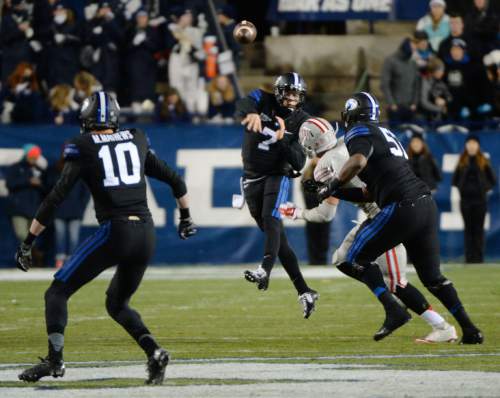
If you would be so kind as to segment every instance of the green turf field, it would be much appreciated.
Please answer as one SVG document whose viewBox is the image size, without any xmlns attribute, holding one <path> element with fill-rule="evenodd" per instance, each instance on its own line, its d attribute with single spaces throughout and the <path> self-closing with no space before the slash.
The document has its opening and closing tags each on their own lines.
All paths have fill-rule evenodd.
<svg viewBox="0 0 500 398">
<path fill-rule="evenodd" d="M 171 351 L 174 359 L 259 357 L 276 358 L 281 361 L 319 361 L 341 363 L 383 364 L 406 369 L 478 370 L 500 372 L 500 265 L 483 265 L 479 266 L 445 266 L 445 274 L 453 280 L 469 312 L 485 334 L 485 344 L 478 346 L 462 346 L 455 344 L 425 345 L 413 343 L 415 338 L 424 336 L 430 329 L 418 317 L 383 341 L 377 343 L 372 340 L 372 334 L 381 324 L 383 315 L 380 306 L 364 286 L 349 279 L 316 279 L 309 282 L 321 295 L 317 312 L 308 320 L 304 320 L 294 291 L 289 281 L 284 279 L 272 280 L 269 291 L 262 293 L 241 278 L 230 280 L 183 280 L 179 281 L 145 280 L 131 304 L 140 311 L 148 326 L 162 344 Z M 125 332 L 107 316 L 104 306 L 106 281 L 98 280 L 83 288 L 70 301 L 65 353 L 65 361 L 79 361 L 144 360 L 143 354 Z M 30 363 L 46 353 L 43 294 L 48 285 L 48 281 L 14 282 L 1 281 L 0 286 L 0 363 Z M 435 309 L 450 318 L 435 298 L 423 290 Z M 495 354 L 459 357 L 453 355 L 462 353 Z M 415 274 L 410 274 L 410 280 L 420 287 Z M 378 358 L 366 358 L 377 354 Z M 384 356 L 401 355 L 397 358 Z"/>
</svg>

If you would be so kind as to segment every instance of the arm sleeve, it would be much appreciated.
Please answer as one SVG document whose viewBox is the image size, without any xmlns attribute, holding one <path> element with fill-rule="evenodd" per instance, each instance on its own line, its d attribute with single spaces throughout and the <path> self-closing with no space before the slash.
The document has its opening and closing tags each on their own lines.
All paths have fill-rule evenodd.
<svg viewBox="0 0 500 398">
<path fill-rule="evenodd" d="M 332 221 L 336 214 L 337 209 L 337 205 L 332 205 L 325 201 L 324 201 L 316 207 L 312 209 L 303 209 L 301 218 L 307 221 L 317 223 L 324 223 Z"/>
<path fill-rule="evenodd" d="M 368 136 L 361 135 L 361 136 L 351 138 L 347 143 L 347 146 L 350 157 L 355 154 L 362 154 L 368 159 L 371 155 L 373 151 L 373 146 L 371 140 Z"/>
<path fill-rule="evenodd" d="M 52 220 L 55 211 L 59 205 L 60 205 L 76 183 L 80 176 L 81 168 L 79 162 L 69 161 L 65 163 L 59 179 L 54 187 L 46 197 L 40 206 L 35 216 L 35 219 L 45 226 Z"/>
<path fill-rule="evenodd" d="M 187 189 L 184 181 L 180 175 L 175 171 L 168 166 L 165 162 L 161 160 L 150 150 L 149 150 L 146 156 L 145 165 L 145 173 L 146 175 L 167 183 L 172 189 L 175 198 L 177 199 L 183 196 L 187 193 Z"/>
<path fill-rule="evenodd" d="M 236 117 L 241 118 L 245 117 L 248 113 L 260 113 L 261 103 L 262 103 L 264 94 L 260 89 L 255 89 L 246 97 L 241 99 L 236 102 Z"/>
</svg>

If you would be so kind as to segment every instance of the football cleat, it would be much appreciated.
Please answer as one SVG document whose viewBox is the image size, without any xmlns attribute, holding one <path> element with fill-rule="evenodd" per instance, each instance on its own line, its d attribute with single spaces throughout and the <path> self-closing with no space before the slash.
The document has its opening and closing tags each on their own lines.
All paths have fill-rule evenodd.
<svg viewBox="0 0 500 398">
<path fill-rule="evenodd" d="M 454 342 L 458 339 L 455 327 L 445 322 L 443 326 L 438 328 L 434 328 L 427 336 L 421 339 L 414 340 L 419 343 L 435 343 L 450 342 Z"/>
<path fill-rule="evenodd" d="M 393 305 L 386 313 L 386 317 L 384 322 L 381 328 L 375 333 L 373 337 L 375 341 L 379 341 L 386 337 L 400 327 L 407 323 L 411 318 L 411 316 L 405 309 L 398 305 Z"/>
<path fill-rule="evenodd" d="M 255 270 L 256 271 L 247 270 L 244 272 L 244 276 L 246 280 L 252 283 L 256 283 L 259 290 L 267 290 L 269 283 L 269 276 L 265 270 L 261 267 L 260 267 Z"/>
<path fill-rule="evenodd" d="M 312 290 L 311 290 L 300 295 L 298 299 L 301 304 L 302 304 L 303 308 L 303 317 L 307 320 L 310 316 L 315 310 L 315 302 L 319 299 L 319 295 L 316 291 Z"/>
<path fill-rule="evenodd" d="M 463 335 L 460 344 L 482 344 L 484 341 L 484 337 L 482 333 L 479 329 L 466 329 L 463 331 Z"/>
<path fill-rule="evenodd" d="M 148 359 L 147 366 L 147 370 L 148 376 L 144 384 L 151 384 L 160 385 L 163 383 L 165 375 L 165 370 L 169 362 L 169 353 L 162 348 L 157 348 L 154 353 Z"/>
<path fill-rule="evenodd" d="M 44 358 L 40 358 L 41 362 L 34 366 L 25 370 L 20 374 L 18 376 L 19 380 L 30 382 L 34 382 L 38 381 L 41 377 L 51 376 L 55 378 L 59 377 L 63 377 L 65 373 L 65 368 L 64 361 L 61 360 L 53 361 L 48 357 Z"/>
</svg>

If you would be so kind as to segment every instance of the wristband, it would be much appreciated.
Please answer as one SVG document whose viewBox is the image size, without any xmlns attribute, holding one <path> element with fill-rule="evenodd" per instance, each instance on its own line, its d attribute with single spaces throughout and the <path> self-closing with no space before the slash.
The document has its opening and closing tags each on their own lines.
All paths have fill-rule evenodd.
<svg viewBox="0 0 500 398">
<path fill-rule="evenodd" d="M 189 208 L 180 208 L 180 218 L 182 219 L 186 219 L 190 218 L 190 212 Z"/>
<path fill-rule="evenodd" d="M 26 238 L 23 243 L 27 245 L 32 245 L 37 236 L 29 232 L 27 237 Z"/>
</svg>

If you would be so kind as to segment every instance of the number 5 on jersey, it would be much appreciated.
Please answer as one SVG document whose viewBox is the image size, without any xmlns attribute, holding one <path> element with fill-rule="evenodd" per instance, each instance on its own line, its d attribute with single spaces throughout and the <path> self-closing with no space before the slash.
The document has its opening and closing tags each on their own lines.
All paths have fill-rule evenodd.
<svg viewBox="0 0 500 398">
<path fill-rule="evenodd" d="M 394 134 L 389 130 L 383 127 L 379 127 L 380 130 L 383 134 L 387 142 L 389 143 L 390 151 L 394 156 L 399 157 L 403 157 L 408 160 L 408 157 L 402 145 Z"/>
<path fill-rule="evenodd" d="M 109 145 L 103 145 L 97 154 L 103 162 L 105 177 L 102 184 L 106 187 L 111 187 L 118 186 L 122 183 L 128 185 L 139 183 L 141 179 L 141 167 L 139 154 L 136 146 L 133 142 L 118 143 L 114 148 L 114 156 L 113 155 Z M 127 157 L 130 159 L 131 170 L 130 171 L 127 162 Z M 115 164 L 117 164 L 119 177 L 117 177 L 115 169 Z M 113 163 L 112 155 L 115 159 Z"/>
</svg>

